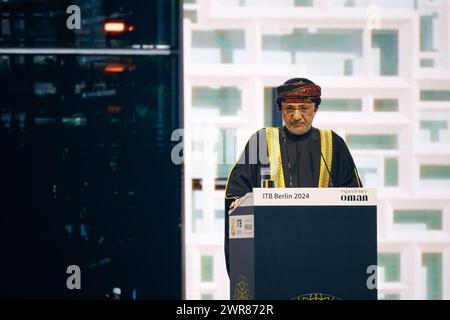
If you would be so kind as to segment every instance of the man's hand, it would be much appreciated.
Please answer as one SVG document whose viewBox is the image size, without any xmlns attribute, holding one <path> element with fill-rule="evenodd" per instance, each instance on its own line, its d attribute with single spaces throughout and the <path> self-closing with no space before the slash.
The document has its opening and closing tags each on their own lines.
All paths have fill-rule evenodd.
<svg viewBox="0 0 450 320">
<path fill-rule="evenodd" d="M 232 210 L 233 209 L 239 204 L 240 200 L 241 199 L 237 199 L 235 200 L 230 204 L 230 208 L 228 209 Z"/>
</svg>

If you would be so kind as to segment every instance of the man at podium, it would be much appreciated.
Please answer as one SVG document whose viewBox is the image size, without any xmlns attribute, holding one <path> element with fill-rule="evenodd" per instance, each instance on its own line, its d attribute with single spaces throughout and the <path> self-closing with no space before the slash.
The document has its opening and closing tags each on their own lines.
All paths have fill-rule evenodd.
<svg viewBox="0 0 450 320">
<path fill-rule="evenodd" d="M 238 199 L 248 193 L 255 187 L 274 187 L 278 188 L 293 187 L 363 187 L 352 157 L 343 139 L 333 131 L 314 128 L 312 124 L 321 102 L 321 88 L 310 80 L 303 78 L 294 78 L 277 87 L 277 105 L 282 114 L 284 126 L 277 128 L 264 128 L 253 134 L 247 143 L 244 150 L 228 176 L 225 193 L 225 214 L 228 215 L 228 210 L 236 206 Z M 228 219 L 225 218 L 225 253 L 228 267 Z"/>
</svg>

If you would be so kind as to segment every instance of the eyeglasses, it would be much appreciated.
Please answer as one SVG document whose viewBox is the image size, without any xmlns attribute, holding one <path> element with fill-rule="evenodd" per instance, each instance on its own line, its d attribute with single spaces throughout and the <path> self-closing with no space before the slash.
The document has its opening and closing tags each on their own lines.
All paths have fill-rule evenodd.
<svg viewBox="0 0 450 320">
<path fill-rule="evenodd" d="M 295 111 L 299 111 L 302 114 L 306 114 L 310 113 L 313 108 L 313 106 L 300 106 L 298 107 L 291 106 L 287 107 L 284 107 L 282 110 L 285 115 L 289 116 L 293 116 L 295 113 Z"/>
</svg>

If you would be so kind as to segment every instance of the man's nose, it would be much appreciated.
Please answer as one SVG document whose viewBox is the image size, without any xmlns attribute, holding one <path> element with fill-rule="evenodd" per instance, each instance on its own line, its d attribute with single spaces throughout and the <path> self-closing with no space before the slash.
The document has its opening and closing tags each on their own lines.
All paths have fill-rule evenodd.
<svg viewBox="0 0 450 320">
<path fill-rule="evenodd" d="M 301 119 L 302 117 L 302 113 L 298 110 L 296 108 L 295 112 L 294 110 L 293 119 L 296 121 Z"/>
</svg>

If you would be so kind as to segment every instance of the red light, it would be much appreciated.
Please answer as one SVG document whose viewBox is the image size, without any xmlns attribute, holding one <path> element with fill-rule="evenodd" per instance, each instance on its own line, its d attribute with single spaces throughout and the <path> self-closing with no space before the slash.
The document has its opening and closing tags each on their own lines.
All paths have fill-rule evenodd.
<svg viewBox="0 0 450 320">
<path fill-rule="evenodd" d="M 122 111 L 122 107 L 120 106 L 108 106 L 107 108 L 107 112 L 110 113 L 121 113 Z"/>
<path fill-rule="evenodd" d="M 118 64 L 110 64 L 106 65 L 105 69 L 104 69 L 106 73 L 120 73 L 125 71 L 126 67 L 126 66 Z"/>
<path fill-rule="evenodd" d="M 135 27 L 133 25 L 129 25 L 131 26 L 128 26 L 128 31 L 131 32 L 135 30 Z"/>
<path fill-rule="evenodd" d="M 108 33 L 121 33 L 125 31 L 126 27 L 125 23 L 121 22 L 106 22 L 104 25 L 104 31 Z"/>
</svg>

